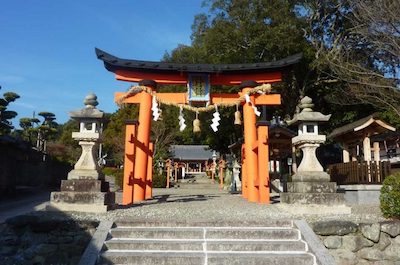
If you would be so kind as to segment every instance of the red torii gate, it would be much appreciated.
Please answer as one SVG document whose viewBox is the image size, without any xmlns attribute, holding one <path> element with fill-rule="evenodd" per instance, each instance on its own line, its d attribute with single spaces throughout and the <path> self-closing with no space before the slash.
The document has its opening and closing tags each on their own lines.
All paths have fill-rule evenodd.
<svg viewBox="0 0 400 265">
<path fill-rule="evenodd" d="M 192 81 L 192 76 L 201 77 L 210 85 L 240 85 L 241 92 L 235 94 L 217 94 L 209 93 L 207 100 L 210 104 L 224 104 L 237 102 L 240 97 L 247 94 L 251 102 L 243 103 L 244 137 L 243 149 L 244 153 L 242 176 L 242 196 L 251 202 L 269 203 L 268 140 L 268 123 L 256 122 L 256 117 L 253 107 L 255 105 L 281 105 L 281 98 L 279 94 L 249 94 L 252 89 L 260 84 L 269 84 L 282 81 L 282 72 L 286 70 L 301 59 L 303 55 L 299 54 L 274 62 L 247 64 L 223 64 L 219 65 L 207 64 L 183 64 L 130 60 L 118 58 L 96 48 L 97 57 L 104 62 L 105 68 L 114 73 L 118 80 L 134 82 L 139 82 L 139 86 L 144 86 L 147 90 L 134 94 L 119 92 L 115 93 L 115 101 L 126 104 L 139 104 L 139 122 L 127 122 L 126 126 L 123 192 L 123 204 L 126 205 L 148 199 L 152 197 L 152 158 L 153 146 L 150 142 L 152 95 L 156 94 L 158 99 L 179 104 L 189 104 L 197 99 L 191 100 L 191 93 L 156 93 L 157 84 L 187 84 Z"/>
</svg>

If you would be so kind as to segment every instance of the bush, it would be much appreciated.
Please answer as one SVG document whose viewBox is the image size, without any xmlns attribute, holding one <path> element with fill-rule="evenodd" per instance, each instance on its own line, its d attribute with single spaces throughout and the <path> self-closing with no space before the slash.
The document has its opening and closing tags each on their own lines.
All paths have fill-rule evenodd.
<svg viewBox="0 0 400 265">
<path fill-rule="evenodd" d="M 156 173 L 154 170 L 153 177 L 153 187 L 156 188 L 165 188 L 166 186 L 167 181 L 166 174 L 162 174 Z"/>
<path fill-rule="evenodd" d="M 108 167 L 106 167 L 102 169 L 103 174 L 109 176 L 113 176 L 114 178 L 115 183 L 116 189 L 122 189 L 123 185 L 123 169 Z"/>
<path fill-rule="evenodd" d="M 380 200 L 380 207 L 383 214 L 386 218 L 400 218 L 400 173 L 396 173 L 387 177 L 384 181 L 381 189 Z"/>
</svg>

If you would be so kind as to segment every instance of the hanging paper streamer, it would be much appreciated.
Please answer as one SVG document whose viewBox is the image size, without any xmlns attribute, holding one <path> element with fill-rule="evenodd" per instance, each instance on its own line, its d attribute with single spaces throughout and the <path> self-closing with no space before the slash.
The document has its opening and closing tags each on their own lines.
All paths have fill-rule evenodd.
<svg viewBox="0 0 400 265">
<path fill-rule="evenodd" d="M 200 124 L 201 124 L 199 119 L 198 118 L 198 112 L 196 112 L 196 118 L 193 122 L 193 131 L 194 133 L 198 133 L 202 130 L 200 128 Z"/>
<path fill-rule="evenodd" d="M 219 121 L 221 120 L 220 117 L 220 115 L 218 111 L 217 105 L 215 105 L 215 113 L 213 115 L 214 119 L 213 117 L 211 127 L 212 128 L 214 132 L 218 131 L 218 126 L 220 125 Z"/>
<path fill-rule="evenodd" d="M 256 116 L 260 116 L 261 114 L 260 110 L 259 112 L 256 106 L 254 105 L 253 104 L 251 101 L 249 94 L 245 94 L 245 102 L 249 104 L 250 104 L 253 109 Z"/>
<path fill-rule="evenodd" d="M 179 120 L 179 124 L 180 128 L 179 126 L 180 131 L 183 131 L 186 127 L 185 120 L 183 116 L 183 108 L 184 107 L 180 106 L 180 110 L 178 120 Z"/>
<path fill-rule="evenodd" d="M 158 103 L 155 96 L 153 96 L 152 101 L 152 107 L 151 109 L 153 113 L 153 120 L 156 121 L 160 118 L 161 112 L 162 112 L 160 108 L 159 110 Z"/>
</svg>

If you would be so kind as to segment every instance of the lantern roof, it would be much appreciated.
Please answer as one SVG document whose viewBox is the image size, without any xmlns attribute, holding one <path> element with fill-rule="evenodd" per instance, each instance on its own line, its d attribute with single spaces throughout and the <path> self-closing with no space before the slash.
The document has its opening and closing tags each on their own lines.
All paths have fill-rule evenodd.
<svg viewBox="0 0 400 265">
<path fill-rule="evenodd" d="M 69 114 L 72 119 L 79 120 L 85 119 L 98 120 L 102 120 L 104 117 L 104 112 L 96 108 L 98 104 L 97 97 L 94 93 L 90 93 L 85 97 L 84 102 L 85 106 L 83 109 L 72 111 Z"/>
<path fill-rule="evenodd" d="M 299 110 L 300 112 L 295 114 L 292 120 L 287 121 L 288 126 L 289 125 L 296 124 L 303 122 L 324 122 L 329 120 L 331 116 L 331 114 L 327 115 L 325 115 L 320 112 L 313 111 L 314 103 L 313 105 L 312 100 L 310 97 L 306 96 L 301 99 L 299 106 L 298 104 Z"/>
</svg>

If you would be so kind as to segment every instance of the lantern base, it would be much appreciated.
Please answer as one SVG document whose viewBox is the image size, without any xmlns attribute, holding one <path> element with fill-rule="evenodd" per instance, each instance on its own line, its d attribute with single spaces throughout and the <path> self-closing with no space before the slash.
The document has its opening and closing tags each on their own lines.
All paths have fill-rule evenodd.
<svg viewBox="0 0 400 265">
<path fill-rule="evenodd" d="M 91 170 L 79 169 L 74 169 L 68 173 L 68 179 L 71 180 L 77 179 L 88 180 L 104 180 L 104 174 L 96 170 L 90 169 Z"/>
<path fill-rule="evenodd" d="M 51 192 L 50 205 L 47 209 L 52 211 L 55 210 L 67 211 L 86 212 L 106 212 L 106 211 L 114 208 L 115 204 L 115 193 L 109 191 L 109 183 L 102 180 L 92 179 L 71 179 L 67 180 L 63 180 L 61 184 L 61 188 L 59 192 Z"/>
<path fill-rule="evenodd" d="M 302 172 L 298 172 L 292 176 L 292 182 L 329 182 L 330 180 L 330 176 L 328 173 L 321 171 L 300 171 Z"/>
</svg>

